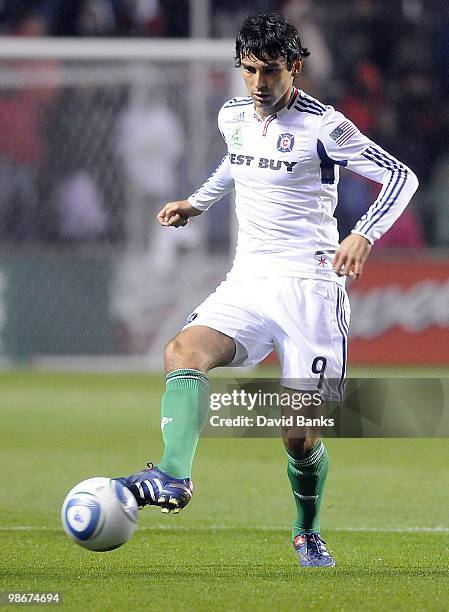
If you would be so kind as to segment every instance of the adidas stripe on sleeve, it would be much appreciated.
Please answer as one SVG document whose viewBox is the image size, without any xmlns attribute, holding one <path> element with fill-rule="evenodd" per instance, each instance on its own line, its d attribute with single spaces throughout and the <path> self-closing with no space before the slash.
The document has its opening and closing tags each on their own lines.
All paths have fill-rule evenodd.
<svg viewBox="0 0 449 612">
<path fill-rule="evenodd" d="M 234 189 L 234 182 L 231 173 L 229 158 L 227 154 L 221 161 L 215 170 L 197 191 L 188 198 L 189 203 L 195 208 L 201 211 L 207 211 L 212 205 Z"/>
<path fill-rule="evenodd" d="M 389 154 L 361 133 L 354 124 L 334 109 L 329 108 L 323 118 L 319 134 L 319 144 L 323 149 L 330 160 L 363 176 L 382 184 L 382 188 L 378 197 L 357 223 L 352 232 L 363 236 L 372 243 L 383 235 L 394 223 L 406 207 L 418 187 L 418 180 L 415 174 L 405 165 Z"/>
<path fill-rule="evenodd" d="M 231 171 L 230 161 L 227 154 L 220 162 L 217 167 L 199 189 L 188 198 L 189 203 L 195 208 L 202 211 L 206 211 L 215 203 L 233 190 L 235 186 Z M 251 98 L 233 98 L 223 106 L 218 115 L 218 126 L 224 140 L 223 125 L 223 112 L 224 108 L 252 104 Z"/>
</svg>

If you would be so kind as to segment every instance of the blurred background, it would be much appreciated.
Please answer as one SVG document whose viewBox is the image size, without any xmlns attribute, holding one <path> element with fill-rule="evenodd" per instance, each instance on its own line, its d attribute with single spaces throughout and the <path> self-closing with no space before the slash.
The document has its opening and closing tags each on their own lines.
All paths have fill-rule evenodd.
<svg viewBox="0 0 449 612">
<path fill-rule="evenodd" d="M 345 113 L 362 131 L 417 172 L 421 187 L 406 212 L 374 249 L 363 279 L 350 288 L 353 313 L 349 359 L 356 365 L 449 365 L 449 4 L 442 0 L 143 0 L 0 0 L 0 365 L 93 369 L 161 369 L 163 345 L 176 333 L 194 307 L 223 279 L 232 261 L 235 227 L 232 199 L 226 198 L 181 231 L 158 228 L 153 216 L 166 201 L 185 198 L 202 183 L 226 152 L 216 125 L 217 111 L 228 98 L 245 93 L 233 63 L 233 40 L 247 14 L 277 10 L 298 26 L 303 44 L 312 52 L 296 85 Z M 340 203 L 336 214 L 343 239 L 379 192 L 380 186 L 344 170 L 340 184 Z"/>
</svg>

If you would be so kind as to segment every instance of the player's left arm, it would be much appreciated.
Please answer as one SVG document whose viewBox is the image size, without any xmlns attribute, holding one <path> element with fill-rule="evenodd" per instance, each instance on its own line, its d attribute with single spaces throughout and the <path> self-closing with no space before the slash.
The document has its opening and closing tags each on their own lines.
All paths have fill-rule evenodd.
<svg viewBox="0 0 449 612">
<path fill-rule="evenodd" d="M 318 148 L 321 155 L 327 156 L 328 161 L 345 167 L 363 176 L 382 184 L 382 188 L 377 198 L 369 207 L 366 213 L 360 218 L 349 236 L 343 240 L 336 254 L 333 264 L 337 274 L 357 277 L 362 273 L 364 264 L 369 256 L 372 246 L 394 223 L 403 212 L 418 187 L 418 180 L 413 171 L 360 132 L 355 125 L 334 109 L 329 109 L 324 115 L 319 135 Z"/>
<path fill-rule="evenodd" d="M 333 261 L 333 265 L 334 269 L 339 276 L 347 275 L 356 279 L 362 274 L 364 265 L 372 249 L 372 244 L 362 235 L 355 233 L 350 233 L 340 244 Z"/>
</svg>

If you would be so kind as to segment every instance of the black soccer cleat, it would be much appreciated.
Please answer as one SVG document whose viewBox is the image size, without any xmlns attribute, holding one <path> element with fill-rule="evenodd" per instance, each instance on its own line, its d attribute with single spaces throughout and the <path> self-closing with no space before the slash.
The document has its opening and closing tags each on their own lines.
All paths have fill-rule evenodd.
<svg viewBox="0 0 449 612">
<path fill-rule="evenodd" d="M 128 477 L 115 478 L 129 489 L 136 499 L 139 508 L 149 505 L 156 505 L 161 507 L 162 513 L 168 513 L 172 511 L 175 515 L 190 502 L 193 492 L 193 484 L 190 478 L 182 479 L 176 479 L 158 469 L 153 463 L 149 462 L 147 468 Z"/>
<path fill-rule="evenodd" d="M 318 533 L 305 533 L 295 537 L 293 544 L 301 566 L 306 567 L 331 567 L 335 566 L 335 561 L 326 549 L 325 542 Z"/>
</svg>

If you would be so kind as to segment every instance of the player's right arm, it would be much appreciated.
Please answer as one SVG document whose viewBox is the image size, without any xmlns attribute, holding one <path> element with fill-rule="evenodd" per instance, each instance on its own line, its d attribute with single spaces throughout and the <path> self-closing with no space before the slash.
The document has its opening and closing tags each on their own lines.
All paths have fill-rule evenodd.
<svg viewBox="0 0 449 612">
<path fill-rule="evenodd" d="M 202 212 L 190 204 L 188 200 L 180 200 L 182 201 L 171 202 L 167 203 L 159 212 L 157 215 L 157 219 L 162 226 L 173 227 L 181 227 L 187 225 L 188 219 L 192 216 L 199 216 Z"/>
<path fill-rule="evenodd" d="M 190 217 L 199 215 L 210 208 L 211 206 L 233 190 L 235 186 L 231 171 L 231 166 L 228 155 L 225 155 L 216 168 L 200 188 L 196 191 L 186 200 L 167 203 L 157 215 L 158 222 L 164 226 L 181 227 L 187 225 L 188 221 Z M 222 107 L 218 117 L 218 125 L 224 139 L 223 124 L 224 120 Z"/>
<path fill-rule="evenodd" d="M 227 154 L 218 165 L 214 171 L 198 190 L 193 193 L 188 199 L 188 202 L 196 209 L 201 212 L 207 210 L 215 203 L 230 192 L 234 190 L 234 180 L 231 173 L 231 163 Z"/>
<path fill-rule="evenodd" d="M 234 189 L 234 182 L 230 170 L 229 156 L 225 156 L 216 169 L 200 188 L 186 200 L 167 203 L 156 216 L 159 222 L 162 226 L 181 227 L 187 224 L 190 217 L 199 215 L 223 197 Z"/>
</svg>

